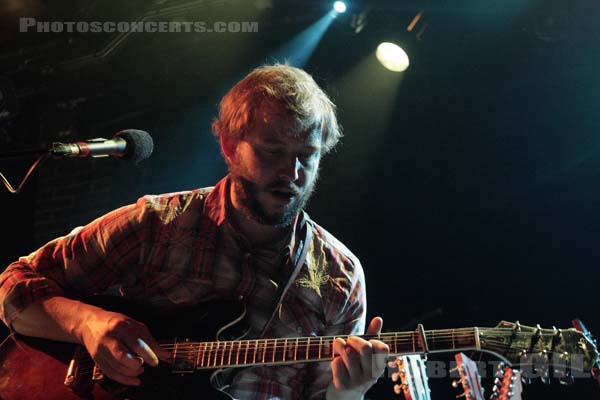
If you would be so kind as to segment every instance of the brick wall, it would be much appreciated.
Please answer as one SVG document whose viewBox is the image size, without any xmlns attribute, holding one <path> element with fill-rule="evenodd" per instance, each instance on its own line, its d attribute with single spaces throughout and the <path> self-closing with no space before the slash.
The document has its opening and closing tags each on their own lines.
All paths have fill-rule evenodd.
<svg viewBox="0 0 600 400">
<path fill-rule="evenodd" d="M 40 169 L 38 179 L 38 188 L 35 201 L 33 229 L 34 233 L 33 238 L 34 244 L 38 246 L 58 236 L 64 235 L 77 226 L 84 225 L 99 216 L 113 209 L 136 200 L 142 194 L 142 189 L 148 169 L 141 163 L 137 165 L 113 158 L 91 159 L 85 159 L 72 159 L 48 160 Z"/>
</svg>

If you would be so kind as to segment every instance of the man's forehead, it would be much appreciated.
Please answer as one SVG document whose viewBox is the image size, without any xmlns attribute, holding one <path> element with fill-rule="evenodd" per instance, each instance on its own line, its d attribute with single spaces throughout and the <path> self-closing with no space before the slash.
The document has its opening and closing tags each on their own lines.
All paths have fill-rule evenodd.
<svg viewBox="0 0 600 400">
<path fill-rule="evenodd" d="M 257 111 L 256 118 L 256 122 L 254 132 L 259 141 L 276 144 L 284 144 L 292 142 L 307 143 L 313 146 L 320 146 L 322 138 L 320 129 L 314 126 L 302 127 L 290 112 L 281 105 L 270 101 L 263 101 Z"/>
<path fill-rule="evenodd" d="M 291 143 L 298 144 L 302 144 L 308 146 L 319 147 L 321 146 L 322 136 L 320 130 L 315 128 L 310 128 L 307 130 L 300 132 L 293 132 L 290 130 L 275 130 L 265 126 L 264 129 L 258 129 L 255 131 L 256 135 L 256 139 L 263 143 L 277 145 L 283 145 Z"/>
</svg>

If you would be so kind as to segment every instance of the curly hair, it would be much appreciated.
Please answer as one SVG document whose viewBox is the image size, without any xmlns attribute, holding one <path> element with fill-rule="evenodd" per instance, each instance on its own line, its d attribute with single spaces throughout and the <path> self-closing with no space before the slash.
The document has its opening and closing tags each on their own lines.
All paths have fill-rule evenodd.
<svg viewBox="0 0 600 400">
<path fill-rule="evenodd" d="M 218 139 L 223 135 L 228 135 L 239 140 L 252 129 L 256 121 L 256 112 L 260 107 L 263 101 L 271 101 L 282 106 L 288 111 L 294 122 L 291 134 L 298 134 L 312 128 L 320 129 L 322 136 L 322 154 L 326 153 L 336 145 L 342 135 L 341 128 L 338 124 L 334 104 L 308 73 L 300 69 L 287 65 L 277 64 L 256 68 L 233 87 L 229 91 L 221 100 L 219 108 L 219 117 L 212 122 L 212 132 Z"/>
</svg>

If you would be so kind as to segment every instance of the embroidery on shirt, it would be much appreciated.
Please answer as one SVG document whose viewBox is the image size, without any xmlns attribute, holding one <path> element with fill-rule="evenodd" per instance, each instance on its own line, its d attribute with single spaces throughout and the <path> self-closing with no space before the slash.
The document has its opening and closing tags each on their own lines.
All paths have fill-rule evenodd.
<svg viewBox="0 0 600 400">
<path fill-rule="evenodd" d="M 319 250 L 315 252 L 314 241 L 311 241 L 310 248 L 306 257 L 307 273 L 303 276 L 296 280 L 296 284 L 302 287 L 315 290 L 318 296 L 322 298 L 320 287 L 329 281 L 329 277 L 327 273 L 327 264 L 324 256 L 323 245 L 321 241 Z"/>
</svg>

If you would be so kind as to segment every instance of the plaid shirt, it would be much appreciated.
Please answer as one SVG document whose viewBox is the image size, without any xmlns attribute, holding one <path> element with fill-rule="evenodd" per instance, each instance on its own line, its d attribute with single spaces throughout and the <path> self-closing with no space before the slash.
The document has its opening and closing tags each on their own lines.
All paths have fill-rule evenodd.
<svg viewBox="0 0 600 400">
<path fill-rule="evenodd" d="M 357 258 L 342 244 L 302 212 L 285 240 L 268 248 L 252 248 L 248 242 L 229 221 L 229 176 L 212 188 L 142 197 L 134 204 L 119 208 L 64 236 L 51 241 L 36 251 L 12 264 L 0 276 L 0 317 L 9 327 L 22 310 L 33 302 L 59 295 L 76 298 L 92 294 L 109 293 L 144 302 L 165 310 L 198 303 L 212 298 L 238 296 L 245 300 L 252 337 L 257 337 L 264 328 L 264 337 L 284 337 L 362 334 L 365 327 L 366 301 L 364 274 Z M 331 370 L 328 362 L 271 367 L 253 367 L 244 369 L 233 378 L 229 393 L 239 399 L 273 399 L 324 398 L 327 386 L 331 381 Z M 287 283 L 304 245 L 309 246 L 305 259 L 284 297 L 271 323 L 265 326 L 279 300 L 280 288 Z"/>
</svg>

